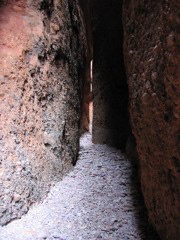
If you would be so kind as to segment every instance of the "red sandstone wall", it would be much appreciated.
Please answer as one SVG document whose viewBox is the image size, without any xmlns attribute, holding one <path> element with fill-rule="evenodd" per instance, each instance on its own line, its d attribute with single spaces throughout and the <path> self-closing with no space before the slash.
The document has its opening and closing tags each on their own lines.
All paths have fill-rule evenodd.
<svg viewBox="0 0 180 240">
<path fill-rule="evenodd" d="M 124 2 L 124 11 L 123 15 L 124 27 L 124 51 L 129 88 L 130 98 L 130 113 L 133 131 L 136 139 L 141 169 L 141 177 L 142 189 L 147 207 L 149 212 L 149 218 L 151 222 L 156 228 L 162 239 L 178 240 L 180 235 L 179 229 L 179 198 L 180 200 L 179 191 L 180 187 L 179 176 L 179 128 L 180 124 L 179 117 L 180 97 L 179 99 L 180 71 L 179 64 L 180 60 L 179 49 L 179 41 L 178 30 L 180 22 L 178 11 L 180 8 L 180 2 L 175 0 L 160 1 L 132 0 L 128 0 Z"/>
<path fill-rule="evenodd" d="M 60 179 L 71 167 L 76 160 L 77 151 L 78 151 L 81 91 L 80 87 L 82 84 L 82 70 L 84 67 L 86 55 L 86 46 L 85 31 L 81 19 L 78 2 L 65 0 L 59 1 L 39 0 L 35 1 L 29 0 L 10 0 L 1 2 L 0 7 L 0 127 L 0 224 L 5 224 L 11 220 L 19 217 L 28 210 L 30 205 L 35 202 L 40 200 L 47 192 L 51 184 Z"/>
<path fill-rule="evenodd" d="M 84 70 L 84 75 L 83 96 L 83 100 L 82 104 L 83 104 L 82 108 L 81 119 L 81 133 L 83 133 L 89 131 L 90 123 L 90 109 L 89 109 L 92 96 L 91 95 L 91 88 L 90 90 L 91 84 L 91 74 L 90 63 L 93 57 L 92 40 L 92 31 L 91 22 L 92 14 L 92 10 L 91 6 L 92 2 L 91 0 L 79 0 L 81 7 L 83 17 L 86 30 L 87 46 L 88 46 L 87 51 L 86 66 Z"/>
</svg>

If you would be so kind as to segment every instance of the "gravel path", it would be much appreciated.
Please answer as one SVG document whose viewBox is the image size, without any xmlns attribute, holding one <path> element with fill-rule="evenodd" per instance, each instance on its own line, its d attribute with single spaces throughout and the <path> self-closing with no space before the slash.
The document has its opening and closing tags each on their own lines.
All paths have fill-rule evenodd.
<svg viewBox="0 0 180 240">
<path fill-rule="evenodd" d="M 119 150 L 103 145 L 95 145 L 91 143 L 91 136 L 87 134 L 81 138 L 81 147 L 77 164 L 71 172 L 52 188 L 48 196 L 43 203 L 33 207 L 28 213 L 19 220 L 13 222 L 4 227 L 0 228 L 0 240 L 79 240 L 96 240 L 100 239 L 107 240 L 126 240 L 130 239 L 147 240 L 153 240 L 157 238 L 148 225 L 146 212 L 144 208 L 139 189 L 136 169 L 132 165 L 122 154 Z"/>
</svg>

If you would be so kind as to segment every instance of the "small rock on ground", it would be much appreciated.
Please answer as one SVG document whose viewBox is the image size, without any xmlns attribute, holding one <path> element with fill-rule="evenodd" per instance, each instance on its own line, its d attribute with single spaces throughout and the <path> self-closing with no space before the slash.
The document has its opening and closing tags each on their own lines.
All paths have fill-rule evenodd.
<svg viewBox="0 0 180 240">
<path fill-rule="evenodd" d="M 105 145 L 95 145 L 91 143 L 91 134 L 85 134 L 81 139 L 81 147 L 77 164 L 71 172 L 52 188 L 48 196 L 43 203 L 35 206 L 24 216 L 20 219 L 13 222 L 4 227 L 0 227 L 0 240 L 96 240 L 100 239 L 107 240 L 132 240 L 136 239 L 141 240 L 153 240 L 158 239 L 156 235 L 152 230 L 148 224 L 146 211 L 144 207 L 138 184 L 138 175 L 135 167 L 131 162 L 127 160 L 119 150 Z"/>
</svg>

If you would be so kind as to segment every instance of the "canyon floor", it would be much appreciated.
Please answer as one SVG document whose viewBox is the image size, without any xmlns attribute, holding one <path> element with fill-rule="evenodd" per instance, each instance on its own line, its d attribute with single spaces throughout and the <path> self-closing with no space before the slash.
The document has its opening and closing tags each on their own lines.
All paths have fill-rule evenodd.
<svg viewBox="0 0 180 240">
<path fill-rule="evenodd" d="M 91 143 L 91 134 L 84 134 L 81 139 L 81 146 L 79 154 L 79 158 L 77 163 L 73 170 L 51 189 L 46 199 L 41 203 L 36 205 L 23 217 L 10 223 L 6 226 L 0 228 L 0 240 L 93 240 L 101 239 L 106 240 L 126 240 L 130 239 L 147 240 L 151 240 L 158 239 L 156 235 L 148 224 L 147 215 L 143 202 L 139 186 L 137 169 L 134 164 L 130 161 L 117 149 L 104 145 L 96 145 Z"/>
</svg>

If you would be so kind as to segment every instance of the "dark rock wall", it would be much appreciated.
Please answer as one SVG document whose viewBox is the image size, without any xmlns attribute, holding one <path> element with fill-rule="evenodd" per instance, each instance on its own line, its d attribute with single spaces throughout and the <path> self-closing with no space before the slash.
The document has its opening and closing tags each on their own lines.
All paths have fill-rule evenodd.
<svg viewBox="0 0 180 240">
<path fill-rule="evenodd" d="M 162 239 L 178 240 L 180 235 L 179 228 L 179 189 L 180 184 L 178 175 L 179 173 L 179 112 L 180 101 L 179 94 L 179 80 L 180 72 L 178 66 L 180 61 L 179 48 L 179 38 L 178 33 L 180 21 L 178 11 L 180 8 L 180 2 L 175 0 L 161 0 L 157 1 L 135 0 L 128 0 L 124 2 L 123 18 L 124 26 L 124 52 L 129 89 L 130 111 L 133 133 L 135 135 L 140 163 L 141 180 L 142 188 L 151 223 L 155 226 Z"/>
<path fill-rule="evenodd" d="M 80 108 L 82 97 L 81 89 L 83 85 L 82 80 L 86 56 L 86 41 L 85 32 L 80 13 L 78 1 L 74 0 L 39 0 L 35 1 L 29 0 L 11 0 L 1 2 L 0 13 L 0 126 L 0 224 L 3 225 L 11 220 L 19 217 L 28 210 L 31 204 L 38 201 L 43 198 L 51 185 L 61 178 L 72 166 L 76 159 L 79 142 Z"/>
<path fill-rule="evenodd" d="M 128 94 L 126 78 L 124 70 L 123 45 L 122 11 L 122 1 L 114 0 L 101 0 L 97 1 L 93 1 L 93 7 L 92 5 L 93 13 L 92 25 L 93 31 L 93 103 L 93 143 L 107 143 L 124 149 L 126 143 L 128 128 L 128 115 L 127 110 Z"/>
</svg>

